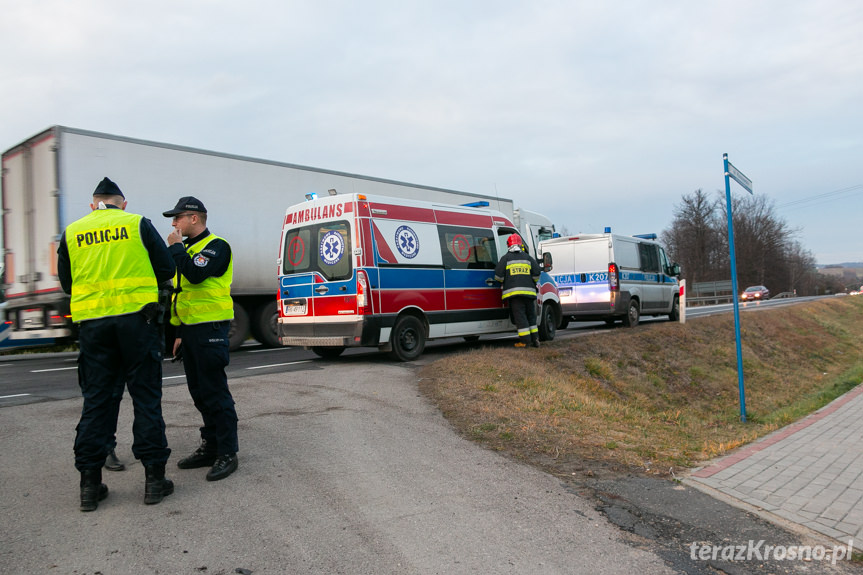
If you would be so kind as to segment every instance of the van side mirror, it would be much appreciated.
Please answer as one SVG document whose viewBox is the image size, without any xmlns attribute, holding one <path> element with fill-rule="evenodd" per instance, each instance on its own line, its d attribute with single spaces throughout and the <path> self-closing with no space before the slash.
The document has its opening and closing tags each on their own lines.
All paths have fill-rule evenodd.
<svg viewBox="0 0 863 575">
<path fill-rule="evenodd" d="M 544 272 L 548 273 L 553 269 L 552 260 L 552 256 L 550 252 L 546 252 L 542 254 L 542 263 L 541 265 Z"/>
<path fill-rule="evenodd" d="M 681 273 L 681 269 L 678 263 L 673 263 L 670 267 L 672 276 L 679 277 Z"/>
</svg>

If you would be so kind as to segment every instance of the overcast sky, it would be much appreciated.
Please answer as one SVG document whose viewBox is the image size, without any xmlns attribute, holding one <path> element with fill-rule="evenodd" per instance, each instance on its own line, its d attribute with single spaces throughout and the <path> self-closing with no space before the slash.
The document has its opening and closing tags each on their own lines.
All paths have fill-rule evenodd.
<svg viewBox="0 0 863 575">
<path fill-rule="evenodd" d="M 658 233 L 670 226 L 675 206 L 695 189 L 724 192 L 722 153 L 754 182 L 754 192 L 774 200 L 777 211 L 820 264 L 863 261 L 863 5 L 855 0 L 691 2 L 501 1 L 247 1 L 0 0 L 0 149 L 5 150 L 53 124 L 222 152 L 510 198 L 519 206 L 543 213 L 570 232 Z M 747 193 L 732 182 L 732 194 Z"/>
</svg>

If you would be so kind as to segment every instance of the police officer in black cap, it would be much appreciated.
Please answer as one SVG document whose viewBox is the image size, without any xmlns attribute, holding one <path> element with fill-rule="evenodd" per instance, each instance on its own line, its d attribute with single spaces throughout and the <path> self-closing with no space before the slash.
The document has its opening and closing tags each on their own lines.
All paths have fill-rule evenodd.
<svg viewBox="0 0 863 575">
<path fill-rule="evenodd" d="M 174 491 L 173 483 L 165 477 L 165 465 L 170 455 L 161 408 L 162 386 L 162 344 L 159 326 L 162 316 L 158 302 L 159 284 L 173 277 L 175 266 L 168 251 L 151 222 L 142 216 L 125 212 L 126 200 L 118 185 L 106 177 L 98 185 L 93 193 L 90 213 L 66 227 L 58 248 L 58 275 L 63 290 L 71 295 L 70 306 L 73 321 L 79 324 L 78 376 L 83 398 L 83 407 L 74 445 L 75 465 L 80 472 L 80 510 L 93 512 L 108 493 L 107 486 L 101 482 L 101 472 L 117 422 L 118 404 L 126 384 L 134 405 L 133 454 L 145 466 L 145 504 L 155 504 Z"/>
<path fill-rule="evenodd" d="M 170 323 L 178 327 L 173 356 L 182 356 L 189 392 L 203 420 L 200 445 L 192 454 L 177 463 L 181 469 L 211 467 L 206 476 L 207 481 L 221 480 L 232 474 L 238 467 L 237 453 L 238 449 L 237 416 L 225 369 L 229 362 L 229 329 L 233 314 L 233 303 L 230 293 L 233 274 L 232 252 L 227 241 L 211 233 L 207 227 L 207 211 L 203 203 L 195 197 L 187 196 L 180 199 L 174 208 L 163 213 L 164 217 L 171 217 L 174 231 L 167 236 L 168 248 L 177 266 L 177 276 Z"/>
</svg>

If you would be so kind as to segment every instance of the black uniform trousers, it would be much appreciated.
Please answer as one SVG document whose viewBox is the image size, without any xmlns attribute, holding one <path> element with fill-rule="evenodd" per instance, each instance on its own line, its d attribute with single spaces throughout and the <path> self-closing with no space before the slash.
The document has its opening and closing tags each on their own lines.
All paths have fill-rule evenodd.
<svg viewBox="0 0 863 575">
<path fill-rule="evenodd" d="M 209 445 L 215 445 L 217 455 L 235 454 L 238 450 L 237 417 L 234 401 L 229 389 L 225 369 L 230 361 L 228 336 L 230 321 L 219 321 L 179 326 L 179 335 L 182 340 L 182 357 L 189 391 L 195 406 L 202 416 L 203 425 L 200 429 L 201 437 Z"/>
<path fill-rule="evenodd" d="M 520 342 L 530 344 L 532 339 L 538 342 L 536 302 L 536 296 L 527 296 L 515 295 L 507 298 L 514 323 L 516 325 Z"/>
<path fill-rule="evenodd" d="M 162 388 L 162 359 L 159 328 L 155 323 L 148 322 L 141 312 L 81 322 L 79 332 L 78 376 L 83 398 L 82 414 L 77 427 L 74 448 L 76 469 L 81 470 L 102 468 L 116 428 L 119 404 L 125 384 L 132 399 L 134 412 L 132 452 L 146 466 L 167 462 L 171 451 L 168 447 L 161 408 Z"/>
</svg>

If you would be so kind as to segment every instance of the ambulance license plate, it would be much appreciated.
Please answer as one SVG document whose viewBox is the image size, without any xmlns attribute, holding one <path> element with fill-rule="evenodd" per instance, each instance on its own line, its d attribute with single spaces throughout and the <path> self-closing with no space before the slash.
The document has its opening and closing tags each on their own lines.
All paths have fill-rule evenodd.
<svg viewBox="0 0 863 575">
<path fill-rule="evenodd" d="M 283 311 L 284 315 L 306 315 L 306 300 L 287 300 L 283 302 Z"/>
</svg>

